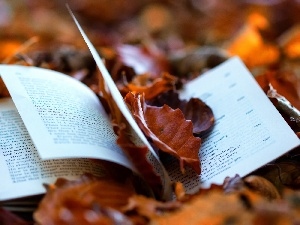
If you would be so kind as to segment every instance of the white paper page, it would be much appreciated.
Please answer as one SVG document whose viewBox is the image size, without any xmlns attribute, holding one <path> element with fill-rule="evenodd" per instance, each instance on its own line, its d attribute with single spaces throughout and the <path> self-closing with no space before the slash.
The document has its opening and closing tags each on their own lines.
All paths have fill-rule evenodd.
<svg viewBox="0 0 300 225">
<path fill-rule="evenodd" d="M 168 174 L 166 173 L 165 169 L 161 163 L 158 156 L 150 144 L 134 119 L 131 113 L 127 107 L 122 96 L 106 68 L 95 48 L 86 35 L 78 22 L 69 7 L 67 6 L 70 13 L 81 34 L 89 49 L 102 75 L 111 94 L 114 100 L 118 106 L 123 115 L 126 119 L 130 125 L 136 135 L 136 142 L 140 142 L 147 146 L 151 154 L 147 155 L 149 161 L 153 166 L 156 171 L 162 179 L 164 192 L 163 196 L 167 199 L 171 192 L 171 185 Z"/>
<path fill-rule="evenodd" d="M 189 169 L 185 176 L 180 174 L 174 167 L 174 161 L 167 166 L 172 171 L 170 177 L 182 180 L 190 192 L 196 190 L 202 182 L 204 186 L 214 183 L 222 184 L 226 176 L 234 176 L 237 174 L 244 176 L 258 168 L 284 154 L 288 151 L 299 145 L 299 140 L 292 130 L 284 120 L 248 71 L 240 59 L 236 57 L 229 60 L 217 67 L 200 76 L 186 85 L 180 95 L 181 99 L 188 99 L 192 97 L 198 97 L 208 104 L 212 108 L 215 118 L 215 125 L 212 131 L 207 136 L 202 139 L 202 145 L 200 149 L 200 158 L 202 166 L 202 171 L 199 178 Z"/>
<path fill-rule="evenodd" d="M 68 179 L 73 179 L 85 173 L 90 173 L 99 176 L 106 174 L 104 170 L 99 164 L 87 159 L 46 160 L 42 161 L 38 155 L 37 151 L 15 106 L 11 99 L 0 99 L 0 122 L 1 126 L 0 137 L 0 164 L 1 172 L 0 195 L 0 201 L 44 193 L 45 189 L 42 183 L 52 183 L 59 177 L 64 177 Z"/>
<path fill-rule="evenodd" d="M 106 115 L 96 95 L 86 86 L 80 82 L 66 75 L 50 70 L 32 67 L 28 67 L 12 65 L 0 65 L 0 73 L 24 122 L 25 125 L 42 159 L 69 158 L 97 158 L 114 162 L 125 166 L 131 169 L 135 169 L 125 155 L 116 143 L 116 136 L 113 131 L 111 124 Z"/>
</svg>

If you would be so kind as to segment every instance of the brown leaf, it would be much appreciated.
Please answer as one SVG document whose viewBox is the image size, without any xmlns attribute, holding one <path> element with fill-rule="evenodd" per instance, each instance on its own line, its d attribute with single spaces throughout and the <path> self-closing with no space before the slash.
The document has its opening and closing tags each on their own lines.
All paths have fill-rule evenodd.
<svg viewBox="0 0 300 225">
<path fill-rule="evenodd" d="M 159 76 L 162 72 L 167 71 L 169 66 L 166 57 L 166 55 L 161 52 L 156 46 L 149 44 L 145 44 L 140 46 L 126 45 L 119 45 L 116 49 L 117 54 L 120 59 L 125 65 L 133 68 L 137 74 L 150 73 L 154 76 Z"/>
<path fill-rule="evenodd" d="M 128 93 L 125 98 L 125 100 L 139 126 L 143 131 L 153 142 L 159 149 L 178 158 L 180 162 L 180 168 L 183 173 L 185 164 L 190 165 L 199 175 L 201 170 L 200 165 L 199 156 L 198 156 L 201 143 L 201 139 L 193 136 L 192 132 L 193 126 L 191 121 L 186 121 L 182 112 L 178 109 L 174 110 L 166 105 L 160 107 L 148 106 L 144 101 L 143 97 L 139 94 Z"/>
<path fill-rule="evenodd" d="M 55 184 L 50 186 L 45 196 L 42 200 L 37 210 L 34 214 L 34 218 L 37 223 L 42 225 L 53 224 L 124 224 L 130 224 L 127 218 L 123 216 L 119 211 L 123 206 L 127 204 L 128 198 L 134 194 L 133 187 L 127 183 L 122 183 L 107 179 L 101 179 L 90 176 L 83 176 L 79 179 L 74 181 L 70 181 L 60 178 Z"/>
<path fill-rule="evenodd" d="M 193 124 L 193 133 L 197 135 L 201 135 L 210 130 L 214 123 L 214 116 L 211 108 L 198 98 L 192 98 L 188 101 L 179 99 L 179 94 L 173 91 L 169 91 L 163 93 L 150 102 L 148 100 L 148 104 L 156 106 L 162 106 L 165 104 L 169 106 L 173 109 L 177 109 L 178 108 L 182 111 L 184 115 L 186 120 L 191 120 Z"/>
<path fill-rule="evenodd" d="M 152 99 L 158 95 L 164 92 L 169 90 L 173 90 L 175 87 L 175 83 L 177 82 L 177 78 L 167 73 L 163 73 L 161 77 L 153 79 L 149 74 L 146 74 L 140 75 L 134 78 L 130 84 L 129 82 L 126 86 L 127 92 L 129 91 L 133 92 L 144 93 L 145 99 L 147 100 Z"/>
<path fill-rule="evenodd" d="M 244 177 L 244 181 L 248 188 L 249 188 L 257 193 L 258 193 L 270 200 L 279 199 L 280 199 L 280 195 L 278 191 L 274 185 L 269 181 L 261 176 L 252 175 L 245 178 Z"/>
<path fill-rule="evenodd" d="M 299 111 L 300 109 L 300 81 L 295 72 L 283 71 L 278 70 L 276 71 L 269 71 L 261 75 L 256 77 L 257 81 L 266 93 L 269 89 L 269 84 L 271 84 L 272 85 L 274 89 L 276 89 L 278 93 L 288 99 L 294 107 L 295 106 Z"/>
<path fill-rule="evenodd" d="M 138 146 L 131 141 L 130 136 L 126 133 L 125 126 L 119 126 L 117 143 L 127 155 L 131 160 L 131 161 L 145 180 L 153 190 L 157 197 L 160 197 L 162 193 L 162 182 L 160 177 L 156 174 L 152 165 L 148 160 L 147 154 L 148 156 L 149 152 L 149 149 L 145 146 Z"/>
</svg>

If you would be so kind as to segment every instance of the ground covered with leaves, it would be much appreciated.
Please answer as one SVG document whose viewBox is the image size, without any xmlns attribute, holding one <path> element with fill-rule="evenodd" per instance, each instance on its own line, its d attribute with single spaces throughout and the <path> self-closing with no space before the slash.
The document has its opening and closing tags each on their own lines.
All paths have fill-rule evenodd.
<svg viewBox="0 0 300 225">
<path fill-rule="evenodd" d="M 300 28 L 300 2 L 292 0 L 270 1 L 227 0 L 223 1 L 189 0 L 178 1 L 164 0 L 159 1 L 143 0 L 133 0 L 121 1 L 114 0 L 86 1 L 69 0 L 69 4 L 103 59 L 107 68 L 140 127 L 156 148 L 177 158 L 180 169 L 184 171 L 186 166 L 192 167 L 197 173 L 201 172 L 201 163 L 198 158 L 198 150 L 201 144 L 201 135 L 209 130 L 214 123 L 213 111 L 199 99 L 192 99 L 187 102 L 179 100 L 177 91 L 186 83 L 234 55 L 238 55 L 255 77 L 262 88 L 296 134 L 300 136 Z M 181 183 L 175 183 L 173 188 L 176 198 L 171 201 L 163 201 L 141 194 L 145 192 L 131 179 L 123 179 L 130 176 L 130 171 L 121 178 L 117 170 L 103 180 L 86 174 L 76 181 L 68 181 L 62 178 L 47 186 L 47 194 L 42 198 L 32 216 L 8 211 L 0 208 L 0 224 L 154 224 L 300 224 L 300 149 L 298 148 L 242 178 L 238 176 L 224 179 L 224 185 L 213 185 L 192 195 L 187 195 Z M 149 171 L 148 164 L 142 160 L 147 151 L 126 139 L 126 126 L 121 127 L 122 117 L 114 111 L 115 106 L 103 90 L 103 81 L 99 80 L 99 72 L 63 2 L 42 0 L 10 1 L 0 0 L 0 61 L 4 64 L 18 64 L 41 67 L 63 72 L 86 84 L 99 96 L 114 122 L 118 126 L 119 144 L 136 163 L 136 167 L 143 172 L 153 190 L 159 193 L 159 179 Z M 171 142 L 168 134 L 172 134 L 178 125 L 182 125 L 181 137 Z M 0 83 L 0 97 L 10 96 L 4 85 Z M 286 107 L 283 103 L 288 101 L 297 108 Z M 185 149 L 198 149 L 191 152 Z"/>
</svg>

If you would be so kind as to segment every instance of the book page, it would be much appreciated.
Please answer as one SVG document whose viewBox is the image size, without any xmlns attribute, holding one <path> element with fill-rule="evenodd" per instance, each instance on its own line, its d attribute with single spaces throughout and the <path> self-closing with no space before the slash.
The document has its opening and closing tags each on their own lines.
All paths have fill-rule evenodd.
<svg viewBox="0 0 300 225">
<path fill-rule="evenodd" d="M 232 58 L 214 69 L 200 76 L 186 85 L 180 95 L 181 99 L 188 99 L 192 97 L 199 98 L 212 108 L 215 118 L 215 125 L 212 131 L 202 138 L 202 144 L 199 155 L 201 163 L 202 171 L 199 177 L 189 168 L 185 175 L 181 175 L 174 165 L 176 163 L 173 159 L 169 161 L 167 167 L 170 172 L 171 179 L 178 179 L 185 183 L 185 187 L 191 192 L 198 189 L 200 185 L 208 186 L 212 183 L 222 184 L 226 176 L 234 177 L 237 174 L 244 176 L 260 167 L 284 154 L 299 145 L 299 140 L 291 129 L 256 82 L 255 80 L 239 58 Z"/>
<path fill-rule="evenodd" d="M 86 35 L 70 9 L 67 4 L 67 7 L 74 21 L 90 51 L 99 69 L 114 100 L 118 106 L 121 112 L 131 127 L 132 136 L 135 138 L 134 142 L 142 146 L 147 146 L 149 152 L 147 155 L 147 159 L 152 165 L 156 173 L 161 177 L 163 188 L 164 193 L 163 194 L 163 198 L 168 199 L 171 195 L 171 183 L 168 175 L 158 156 L 147 139 L 138 125 L 135 121 L 131 113 L 127 107 L 122 96 L 106 68 L 104 64 L 97 51 Z"/>
<path fill-rule="evenodd" d="M 90 173 L 100 177 L 107 174 L 100 164 L 88 159 L 75 159 L 41 160 L 26 128 L 12 100 L 10 99 L 0 99 L 0 122 L 1 126 L 0 139 L 0 162 L 1 174 L 0 197 L 0 201 L 27 196 L 40 194 L 45 192 L 45 188 L 43 187 L 43 183 L 52 183 L 59 177 L 63 177 L 69 179 L 73 179 L 85 173 Z"/>
<path fill-rule="evenodd" d="M 39 154 L 42 159 L 69 158 L 96 158 L 111 161 L 135 170 L 131 163 L 116 143 L 116 137 L 110 122 L 101 105 L 96 95 L 86 86 L 80 82 L 66 75 L 50 70 L 40 68 L 11 65 L 0 65 L 0 73 L 11 95 L 13 100 Z"/>
</svg>

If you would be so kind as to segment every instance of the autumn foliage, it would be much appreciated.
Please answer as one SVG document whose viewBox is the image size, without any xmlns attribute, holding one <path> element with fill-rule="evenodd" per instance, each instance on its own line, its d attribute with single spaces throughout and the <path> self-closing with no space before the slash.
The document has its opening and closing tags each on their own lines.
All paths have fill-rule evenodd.
<svg viewBox="0 0 300 225">
<path fill-rule="evenodd" d="M 177 91 L 186 83 L 229 58 L 236 55 L 241 58 L 272 102 L 294 131 L 300 137 L 299 121 L 300 99 L 300 53 L 299 2 L 290 0 L 274 1 L 196 1 L 192 0 L 180 1 L 153 1 L 147 0 L 133 1 L 88 1 L 69 1 L 70 6 L 79 17 L 81 22 L 98 51 L 138 125 L 159 155 L 167 154 L 175 157 L 178 161 L 178 166 L 183 174 L 188 166 L 200 175 L 201 171 L 201 136 L 211 130 L 215 120 L 212 109 L 200 99 L 180 100 Z M 43 225 L 66 224 L 195 224 L 213 225 L 228 224 L 282 225 L 299 223 L 300 181 L 300 156 L 299 148 L 295 149 L 243 178 L 237 176 L 224 178 L 224 185 L 212 185 L 208 188 L 200 188 L 196 193 L 187 194 L 181 183 L 175 183 L 173 188 L 174 199 L 165 202 L 159 199 L 163 183 L 148 160 L 149 148 L 137 145 L 130 137 L 132 132 L 110 96 L 91 56 L 87 50 L 68 14 L 63 1 L 40 1 L 28 0 L 22 3 L 6 1 L 0 1 L 0 59 L 2 63 L 42 67 L 63 72 L 86 84 L 98 95 L 110 117 L 118 138 L 118 143 L 145 180 L 138 182 L 127 172 L 121 180 L 113 176 L 101 178 L 90 175 L 84 175 L 77 180 L 58 179 L 54 184 L 47 184 L 47 192 L 33 213 L 33 217 L 10 211 L 0 207 L 0 224 L 34 224 Z M 9 93 L 0 78 L 0 97 L 8 97 Z M 282 99 L 288 107 L 280 107 Z"/>
</svg>

